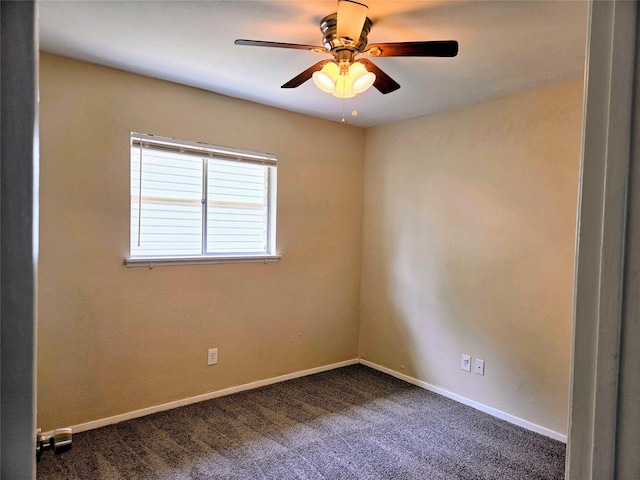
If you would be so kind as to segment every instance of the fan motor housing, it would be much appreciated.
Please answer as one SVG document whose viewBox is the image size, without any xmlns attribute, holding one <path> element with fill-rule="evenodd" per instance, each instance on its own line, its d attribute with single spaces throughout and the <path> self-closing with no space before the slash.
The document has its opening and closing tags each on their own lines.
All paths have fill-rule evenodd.
<svg viewBox="0 0 640 480">
<path fill-rule="evenodd" d="M 363 52 L 367 45 L 368 41 L 368 34 L 370 31 L 372 24 L 371 19 L 367 17 L 364 24 L 358 43 L 349 44 L 345 44 L 342 38 L 337 37 L 337 13 L 333 13 L 323 18 L 320 23 L 320 28 L 323 35 L 323 40 L 322 42 L 327 51 L 334 53 L 335 51 L 346 50 L 351 50 L 354 54 Z"/>
</svg>

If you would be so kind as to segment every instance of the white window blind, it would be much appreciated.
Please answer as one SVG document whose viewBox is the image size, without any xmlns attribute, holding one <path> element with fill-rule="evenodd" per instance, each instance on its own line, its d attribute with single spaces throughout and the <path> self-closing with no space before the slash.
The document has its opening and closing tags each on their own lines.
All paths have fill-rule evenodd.
<svg viewBox="0 0 640 480">
<path fill-rule="evenodd" d="M 142 134 L 131 134 L 131 216 L 130 258 L 164 258 L 275 255 L 275 193 L 276 157 L 271 155 Z"/>
</svg>

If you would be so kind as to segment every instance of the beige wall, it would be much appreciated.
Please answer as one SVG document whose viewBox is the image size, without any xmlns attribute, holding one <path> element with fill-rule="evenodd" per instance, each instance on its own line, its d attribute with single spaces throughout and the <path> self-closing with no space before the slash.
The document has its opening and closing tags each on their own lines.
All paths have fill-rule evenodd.
<svg viewBox="0 0 640 480">
<path fill-rule="evenodd" d="M 464 109 L 369 129 L 366 134 L 360 351 L 363 358 L 565 435 L 567 430 L 574 253 L 583 81 L 576 81 L 521 93 Z M 485 377 L 460 370 L 460 356 L 463 352 L 486 361 Z"/>
<path fill-rule="evenodd" d="M 43 53 L 40 60 L 41 192 L 38 331 L 38 426 L 45 430 L 90 421 L 265 378 L 316 367 L 357 357 L 360 274 L 364 131 L 194 89 Z M 153 268 L 126 268 L 121 264 L 129 249 L 129 135 L 132 130 L 278 154 L 278 251 L 283 255 L 281 263 L 178 266 Z M 206 352 L 209 347 L 219 347 L 219 365 L 207 367 Z"/>
<path fill-rule="evenodd" d="M 363 130 L 47 54 L 41 54 L 41 247 L 39 267 L 38 425 L 44 429 L 73 425 L 254 381 L 354 358 L 359 354 L 366 359 L 550 429 L 566 434 L 575 225 L 582 104 L 582 80 L 514 95 L 466 109 Z M 278 154 L 278 250 L 283 256 L 281 263 L 183 266 L 127 269 L 121 264 L 128 251 L 129 217 L 129 132 L 146 132 Z M 486 360 L 485 377 L 459 370 L 461 352 Z M 206 349 L 217 345 L 221 352 L 218 366 L 206 367 Z"/>
</svg>

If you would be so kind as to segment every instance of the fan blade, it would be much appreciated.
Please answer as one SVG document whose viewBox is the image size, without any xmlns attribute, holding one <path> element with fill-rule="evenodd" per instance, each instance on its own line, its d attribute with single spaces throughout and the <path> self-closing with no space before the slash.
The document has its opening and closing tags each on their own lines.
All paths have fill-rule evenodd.
<svg viewBox="0 0 640 480">
<path fill-rule="evenodd" d="M 397 90 L 400 88 L 400 85 L 372 62 L 367 59 L 361 59 L 363 58 L 357 60 L 357 62 L 361 63 L 365 66 L 366 70 L 375 74 L 376 75 L 376 79 L 373 86 L 383 94 L 387 94 Z"/>
<path fill-rule="evenodd" d="M 322 69 L 325 65 L 332 60 L 324 60 L 315 64 L 304 71 L 286 83 L 281 86 L 281 88 L 295 88 L 301 85 L 312 77 L 313 73 Z"/>
<path fill-rule="evenodd" d="M 453 40 L 448 41 L 431 41 L 409 42 L 387 43 L 374 44 L 368 45 L 364 53 L 368 54 L 375 57 L 396 57 L 403 56 L 426 57 L 455 57 L 458 52 L 458 42 Z"/>
<path fill-rule="evenodd" d="M 356 45 L 360 38 L 367 15 L 368 9 L 366 5 L 350 0 L 338 0 L 337 19 L 336 34 L 338 38 L 347 38 Z"/>
<path fill-rule="evenodd" d="M 326 53 L 326 49 L 323 47 L 310 45 L 296 44 L 254 40 L 238 39 L 233 43 L 236 45 L 252 46 L 267 47 L 271 47 L 293 49 L 305 50 L 312 51 L 318 51 Z"/>
</svg>

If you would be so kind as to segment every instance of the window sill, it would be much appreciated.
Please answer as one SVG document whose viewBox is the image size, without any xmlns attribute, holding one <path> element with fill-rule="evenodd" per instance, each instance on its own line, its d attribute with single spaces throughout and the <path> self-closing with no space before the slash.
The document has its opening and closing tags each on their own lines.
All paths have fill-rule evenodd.
<svg viewBox="0 0 640 480">
<path fill-rule="evenodd" d="M 147 267 L 151 269 L 157 266 L 180 265 L 210 264 L 231 263 L 266 263 L 280 262 L 281 255 L 245 255 L 229 256 L 221 255 L 219 256 L 205 256 L 183 257 L 141 257 L 125 258 L 124 265 L 129 268 L 132 267 Z"/>
</svg>

